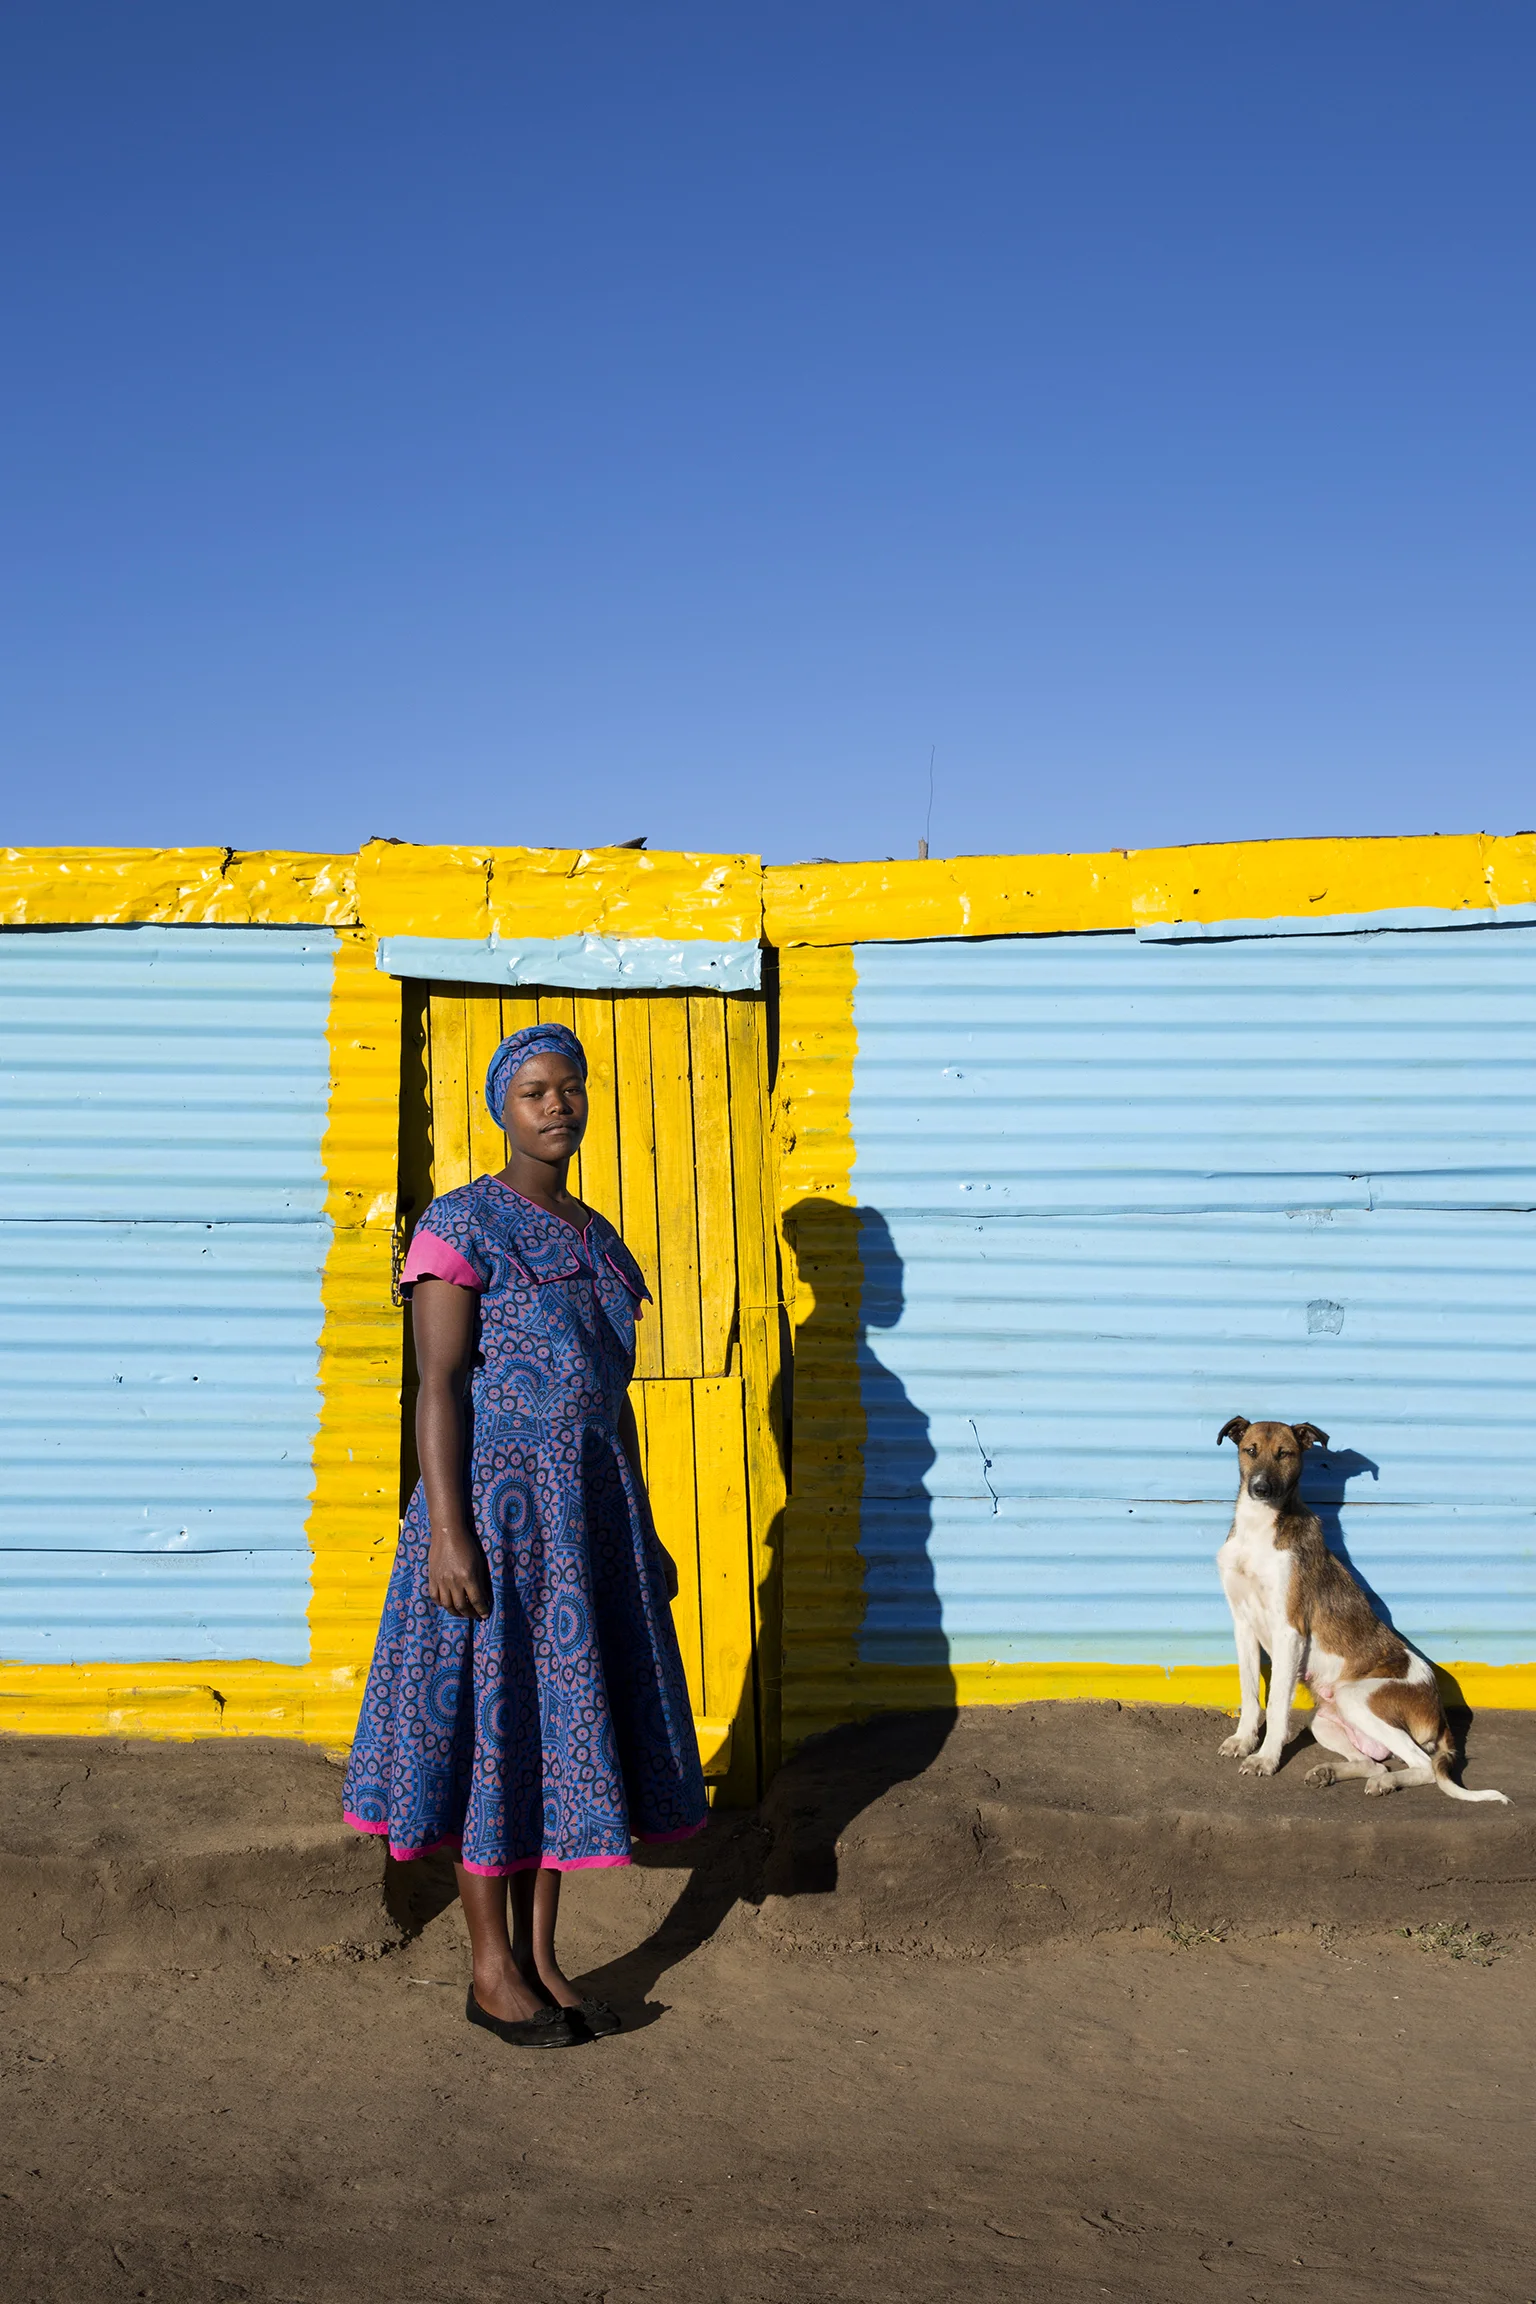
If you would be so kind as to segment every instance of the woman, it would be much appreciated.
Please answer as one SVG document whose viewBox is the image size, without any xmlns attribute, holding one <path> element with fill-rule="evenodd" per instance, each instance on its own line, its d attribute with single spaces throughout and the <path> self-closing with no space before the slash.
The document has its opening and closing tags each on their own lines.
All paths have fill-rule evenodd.
<svg viewBox="0 0 1536 2304">
<path fill-rule="evenodd" d="M 573 1032 L 541 1023 L 504 1039 L 486 1076 L 487 1105 L 509 1140 L 506 1168 L 435 1200 L 418 1223 L 405 1266 L 420 1379 L 416 1429 L 422 1475 L 405 1518 L 346 1784 L 347 1821 L 387 1839 L 398 1860 L 451 1847 L 474 1956 L 465 2014 L 513 2045 L 564 2046 L 619 2026 L 607 2004 L 581 1998 L 554 1954 L 561 1872 L 630 1862 L 631 1839 L 677 1840 L 702 1829 L 707 1805 L 670 1606 L 677 1571 L 657 1540 L 640 1478 L 634 1417 L 628 1398 L 636 1323 L 649 1290 L 616 1231 L 567 1190 L 567 1168 L 587 1126 L 586 1056 Z"/>
</svg>

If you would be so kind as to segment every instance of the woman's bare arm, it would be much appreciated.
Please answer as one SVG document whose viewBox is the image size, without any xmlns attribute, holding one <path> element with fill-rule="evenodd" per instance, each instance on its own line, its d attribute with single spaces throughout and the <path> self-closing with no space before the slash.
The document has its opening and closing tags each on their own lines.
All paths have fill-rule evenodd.
<svg viewBox="0 0 1536 2304">
<path fill-rule="evenodd" d="M 464 1389 L 474 1355 L 478 1302 L 475 1292 L 437 1278 L 425 1278 L 415 1283 L 413 1295 L 413 1331 L 420 1382 L 416 1414 L 416 1438 L 431 1531 L 427 1570 L 429 1596 L 434 1604 L 460 1617 L 486 1618 L 491 1610 L 489 1576 L 468 1508 L 465 1462 Z"/>
<path fill-rule="evenodd" d="M 644 1492 L 644 1483 L 641 1470 L 637 1427 L 632 1403 L 627 1394 L 619 1415 L 617 1432 L 637 1487 Z M 678 1597 L 679 1580 L 676 1562 L 658 1538 L 658 1545 L 664 1564 L 668 1598 L 674 1600 Z"/>
</svg>

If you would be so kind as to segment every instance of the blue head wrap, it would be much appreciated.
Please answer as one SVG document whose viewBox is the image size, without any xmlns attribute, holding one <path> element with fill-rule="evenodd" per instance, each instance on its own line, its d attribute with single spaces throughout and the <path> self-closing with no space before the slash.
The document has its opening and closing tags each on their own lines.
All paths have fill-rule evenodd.
<svg viewBox="0 0 1536 2304">
<path fill-rule="evenodd" d="M 512 1034 L 502 1041 L 491 1059 L 485 1083 L 486 1102 L 492 1119 L 502 1126 L 505 1099 L 513 1077 L 523 1064 L 536 1054 L 551 1053 L 566 1057 L 577 1067 L 584 1083 L 588 1073 L 588 1064 L 582 1044 L 569 1028 L 555 1021 L 532 1025 Z"/>
</svg>

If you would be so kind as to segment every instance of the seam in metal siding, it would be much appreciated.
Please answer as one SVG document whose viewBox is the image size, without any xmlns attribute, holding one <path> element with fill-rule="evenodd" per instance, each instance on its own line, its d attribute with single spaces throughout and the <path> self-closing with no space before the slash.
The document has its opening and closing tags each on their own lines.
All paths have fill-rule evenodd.
<svg viewBox="0 0 1536 2304">
<path fill-rule="evenodd" d="M 306 1529 L 317 1416 L 321 1281 L 331 1235 L 321 1154 L 329 1091 L 327 1029 L 336 938 L 329 930 L 137 928 L 0 933 L 0 1455 L 0 1655 L 26 1663 L 255 1657 L 280 1664 L 308 1661 L 310 1568 Z"/>
<path fill-rule="evenodd" d="M 1156 944 L 1121 935 L 858 948 L 853 1113 L 862 1269 L 864 1661 L 902 1664 L 1082 1660 L 1169 1665 L 1227 1662 L 1231 1629 L 1211 1560 L 1229 1518 L 1237 1464 L 1214 1436 L 1228 1416 L 1308 1418 L 1331 1433 L 1330 1456 L 1310 1462 L 1308 1492 L 1361 1574 L 1407 1634 L 1444 1661 L 1524 1662 L 1536 1655 L 1536 1222 L 1535 929 L 1510 928 L 1196 945 Z"/>
</svg>

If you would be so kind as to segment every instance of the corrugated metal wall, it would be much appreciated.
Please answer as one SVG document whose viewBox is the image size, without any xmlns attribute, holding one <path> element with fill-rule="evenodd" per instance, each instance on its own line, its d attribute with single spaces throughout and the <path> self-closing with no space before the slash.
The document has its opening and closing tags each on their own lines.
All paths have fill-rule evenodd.
<svg viewBox="0 0 1536 2304">
<path fill-rule="evenodd" d="M 1227 1662 L 1231 1632 L 1212 1564 L 1235 1490 L 1236 1460 L 1214 1438 L 1229 1415 L 1313 1420 L 1334 1443 L 1309 1480 L 1329 1528 L 1406 1633 L 1443 1661 L 1521 1662 L 1536 1654 L 1536 929 L 1479 929 L 1174 944 L 1118 934 L 858 946 L 852 1115 L 863 1271 L 862 1384 L 867 1424 L 861 1533 L 866 1602 L 859 1654 L 871 1664 L 1090 1659 L 1171 1665 Z"/>
<path fill-rule="evenodd" d="M 0 1656 L 29 1663 L 254 1657 L 282 1664 L 307 1661 L 310 1566 L 305 1527 L 313 1474 L 322 1275 L 330 1237 L 321 1154 L 329 1087 L 327 1032 L 336 937 L 327 929 L 173 929 L 145 927 L 0 932 L 0 1454 Z"/>
</svg>

